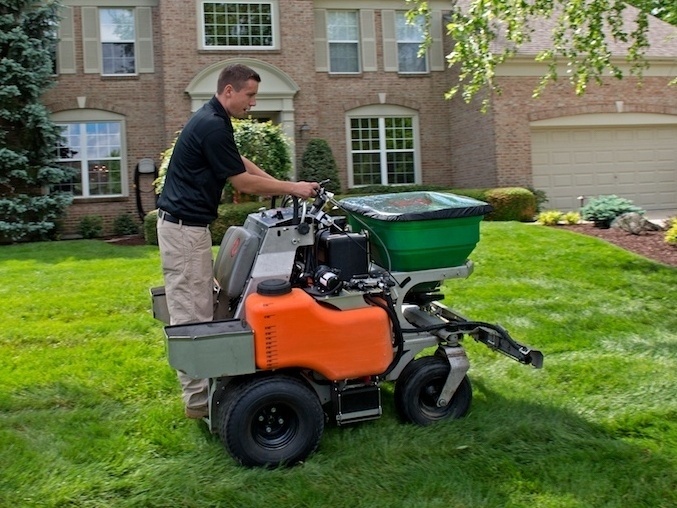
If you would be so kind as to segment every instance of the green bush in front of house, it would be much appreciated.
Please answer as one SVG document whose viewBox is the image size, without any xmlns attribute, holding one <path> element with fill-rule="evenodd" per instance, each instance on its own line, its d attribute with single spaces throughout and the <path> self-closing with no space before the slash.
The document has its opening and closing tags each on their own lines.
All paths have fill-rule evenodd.
<svg viewBox="0 0 677 508">
<path fill-rule="evenodd" d="M 249 214 L 254 212 L 260 208 L 270 206 L 270 200 L 266 201 L 244 202 L 238 204 L 230 203 L 225 203 L 219 206 L 218 215 L 217 219 L 210 225 L 210 229 L 212 236 L 212 241 L 214 245 L 220 245 L 224 235 L 229 227 L 235 225 L 242 225 Z"/>
<path fill-rule="evenodd" d="M 113 225 L 113 233 L 118 236 L 125 235 L 134 235 L 138 234 L 140 228 L 137 220 L 129 213 L 125 213 L 117 216 L 114 220 Z"/>
<path fill-rule="evenodd" d="M 616 218 L 625 213 L 634 212 L 643 214 L 644 210 L 634 205 L 631 200 L 614 195 L 601 195 L 591 199 L 586 205 L 581 208 L 581 215 L 583 219 L 594 222 L 596 226 L 605 227 L 609 227 L 612 221 Z"/>
<path fill-rule="evenodd" d="M 239 152 L 274 177 L 281 180 L 290 180 L 292 167 L 290 141 L 279 125 L 275 125 L 271 121 L 265 122 L 258 122 L 250 118 L 241 120 L 233 119 L 234 136 Z M 154 183 L 156 194 L 160 194 L 164 185 L 165 176 L 179 131 L 175 137 L 170 146 L 161 155 L 161 161 L 158 171 L 158 177 Z M 224 193 L 232 195 L 233 190 L 228 185 Z"/>
<path fill-rule="evenodd" d="M 500 221 L 518 221 L 525 222 L 532 221 L 536 214 L 537 204 L 535 195 L 528 189 L 516 187 L 510 187 L 508 188 L 501 188 L 489 189 L 484 192 L 484 198 L 478 198 L 492 205 L 494 209 L 486 218 L 487 220 Z"/>
<path fill-rule="evenodd" d="M 152 210 L 144 216 L 143 227 L 143 231 L 145 243 L 151 245 L 158 245 L 157 230 L 156 231 L 157 223 L 157 210 Z"/>
<path fill-rule="evenodd" d="M 677 247 L 677 217 L 673 217 L 666 221 L 668 228 L 664 236 L 665 243 L 672 245 Z"/>
<path fill-rule="evenodd" d="M 101 237 L 103 234 L 103 217 L 99 215 L 85 215 L 79 222 L 77 230 L 81 237 L 87 239 L 91 239 Z"/>
<path fill-rule="evenodd" d="M 316 138 L 310 140 L 307 145 L 302 156 L 298 177 L 299 181 L 319 182 L 330 180 L 326 187 L 328 191 L 336 193 L 341 192 L 341 187 L 336 162 L 331 149 L 327 141 L 323 139 Z"/>
</svg>

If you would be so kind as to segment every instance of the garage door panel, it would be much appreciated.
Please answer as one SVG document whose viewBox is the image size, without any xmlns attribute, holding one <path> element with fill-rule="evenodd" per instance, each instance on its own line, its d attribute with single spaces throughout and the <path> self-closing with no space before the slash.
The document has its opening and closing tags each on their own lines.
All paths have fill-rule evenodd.
<svg viewBox="0 0 677 508">
<path fill-rule="evenodd" d="M 615 153 L 615 162 L 620 163 L 637 162 L 637 155 L 635 152 L 623 151 L 619 151 Z"/>
<path fill-rule="evenodd" d="M 635 160 L 638 162 L 654 162 L 658 159 L 658 155 L 655 150 L 637 150 L 635 153 Z"/>
<path fill-rule="evenodd" d="M 577 165 L 586 164 L 590 164 L 594 163 L 595 159 L 595 154 L 592 152 L 579 151 L 581 152 L 575 152 L 573 162 Z"/>
<path fill-rule="evenodd" d="M 654 151 L 654 160 L 657 162 L 663 162 L 668 163 L 674 165 L 675 162 L 673 158 L 675 150 L 673 149 L 658 149 Z"/>
<path fill-rule="evenodd" d="M 551 127 L 533 130 L 532 143 L 533 184 L 536 189 L 543 190 L 548 198 L 547 207 L 564 210 L 577 209 L 579 205 L 578 196 L 593 197 L 599 195 L 615 194 L 631 200 L 637 205 L 647 209 L 674 208 L 677 201 L 677 125 L 645 125 L 614 127 L 610 126 L 588 127 Z"/>
<path fill-rule="evenodd" d="M 606 151 L 602 150 L 602 151 L 594 153 L 594 159 L 596 163 L 611 163 L 615 162 L 614 157 L 614 153 L 610 151 Z"/>
<path fill-rule="evenodd" d="M 621 173 L 616 176 L 616 183 L 619 185 L 631 185 L 635 184 L 636 180 L 636 176 L 634 172 L 632 173 Z"/>
<path fill-rule="evenodd" d="M 598 185 L 603 186 L 612 185 L 616 183 L 616 176 L 611 173 L 597 173 L 595 180 Z"/>
<path fill-rule="evenodd" d="M 553 187 L 569 187 L 572 185 L 573 175 L 556 175 L 551 178 L 551 183 Z"/>
<path fill-rule="evenodd" d="M 591 174 L 583 174 L 579 175 L 575 175 L 574 184 L 579 188 L 582 186 L 590 186 L 595 184 L 595 176 Z"/>
</svg>

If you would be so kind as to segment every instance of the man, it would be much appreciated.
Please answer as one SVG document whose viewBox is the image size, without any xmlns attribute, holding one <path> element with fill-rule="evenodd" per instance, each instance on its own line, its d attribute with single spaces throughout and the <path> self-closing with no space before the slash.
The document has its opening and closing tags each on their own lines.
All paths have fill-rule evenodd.
<svg viewBox="0 0 677 508">
<path fill-rule="evenodd" d="M 163 190 L 158 200 L 158 216 L 157 231 L 171 325 L 213 320 L 213 287 L 212 240 L 208 226 L 217 216 L 218 205 L 226 182 L 230 182 L 235 189 L 245 194 L 272 195 L 290 194 L 305 199 L 314 196 L 320 184 L 314 182 L 289 182 L 275 179 L 239 153 L 234 138 L 230 117 L 244 118 L 255 103 L 261 76 L 247 66 L 236 64 L 225 67 L 218 78 L 216 95 L 190 118 L 177 139 L 168 167 Z M 178 376 L 182 386 L 186 417 L 201 418 L 208 415 L 208 379 L 194 379 L 179 371 Z"/>
</svg>

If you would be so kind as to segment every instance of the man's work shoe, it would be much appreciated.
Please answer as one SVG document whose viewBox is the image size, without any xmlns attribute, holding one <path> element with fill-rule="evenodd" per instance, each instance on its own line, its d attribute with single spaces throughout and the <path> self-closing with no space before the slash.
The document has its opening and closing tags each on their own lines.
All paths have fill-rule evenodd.
<svg viewBox="0 0 677 508">
<path fill-rule="evenodd" d="M 185 409 L 185 417 L 193 419 L 200 419 L 205 418 L 209 416 L 209 411 L 207 406 L 202 406 L 193 408 L 187 407 Z"/>
</svg>

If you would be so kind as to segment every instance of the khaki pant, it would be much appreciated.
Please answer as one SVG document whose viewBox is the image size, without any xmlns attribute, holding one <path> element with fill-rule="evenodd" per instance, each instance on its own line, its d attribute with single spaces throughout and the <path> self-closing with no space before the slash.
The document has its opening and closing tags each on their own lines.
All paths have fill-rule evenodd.
<svg viewBox="0 0 677 508">
<path fill-rule="evenodd" d="M 158 241 L 164 278 L 167 303 L 171 325 L 185 324 L 198 322 L 213 321 L 213 282 L 212 237 L 208 227 L 185 226 L 158 219 L 157 227 Z M 183 400 L 186 407 L 192 409 L 204 407 L 208 402 L 208 380 L 191 378 L 181 371 L 176 371 L 183 390 Z"/>
</svg>

